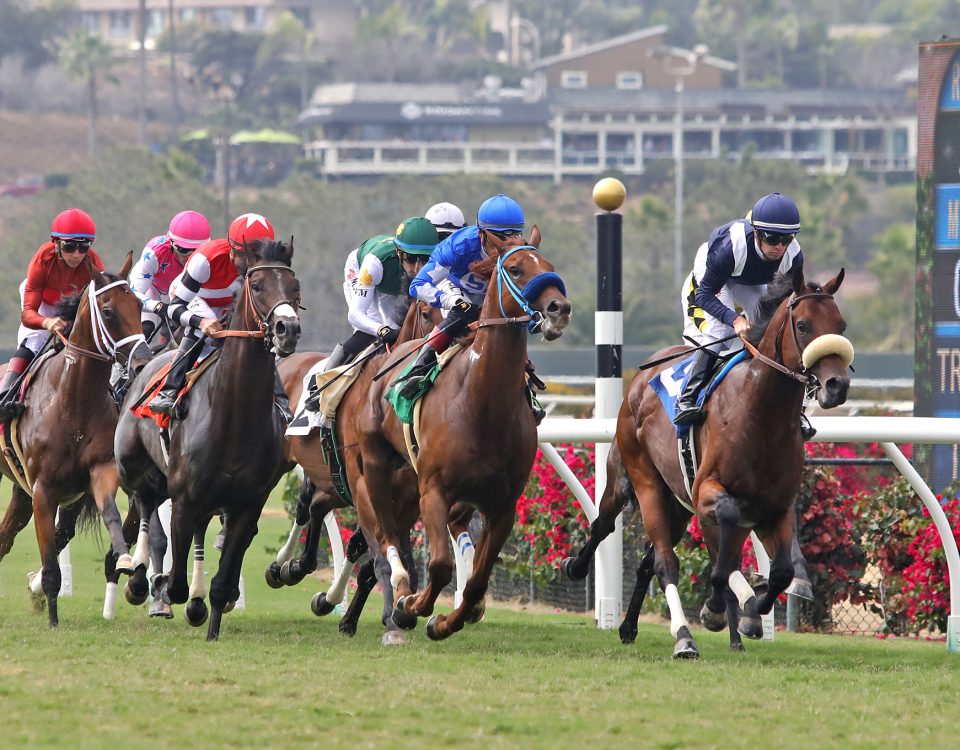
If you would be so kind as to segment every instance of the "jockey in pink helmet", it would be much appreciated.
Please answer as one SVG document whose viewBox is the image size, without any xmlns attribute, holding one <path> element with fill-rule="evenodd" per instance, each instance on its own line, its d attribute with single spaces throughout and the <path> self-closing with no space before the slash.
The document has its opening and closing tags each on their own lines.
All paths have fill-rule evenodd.
<svg viewBox="0 0 960 750">
<path fill-rule="evenodd" d="M 186 210 L 175 215 L 172 219 L 166 234 L 152 238 L 143 249 L 141 257 L 132 269 L 130 275 L 131 287 L 142 303 L 143 309 L 141 318 L 145 335 L 149 337 L 160 323 L 165 304 L 169 301 L 169 290 L 171 283 L 183 270 L 192 252 L 211 237 L 209 221 L 198 211 Z"/>
</svg>

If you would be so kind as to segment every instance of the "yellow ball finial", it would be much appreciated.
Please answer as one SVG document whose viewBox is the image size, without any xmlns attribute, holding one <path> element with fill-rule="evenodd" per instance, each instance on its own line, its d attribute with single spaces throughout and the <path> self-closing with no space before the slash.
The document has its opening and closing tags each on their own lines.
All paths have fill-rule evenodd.
<svg viewBox="0 0 960 750">
<path fill-rule="evenodd" d="M 592 196 L 595 203 L 600 209 L 607 211 L 614 211 L 620 208 L 624 202 L 626 197 L 626 189 L 622 182 L 618 179 L 611 177 L 607 177 L 597 182 L 593 189 Z"/>
</svg>

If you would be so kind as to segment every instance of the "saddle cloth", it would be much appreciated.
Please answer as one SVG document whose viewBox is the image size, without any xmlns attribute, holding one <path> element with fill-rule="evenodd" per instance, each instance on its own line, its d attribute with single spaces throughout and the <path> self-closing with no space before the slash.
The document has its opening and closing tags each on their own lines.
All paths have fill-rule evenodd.
<svg viewBox="0 0 960 750">
<path fill-rule="evenodd" d="M 671 420 L 676 413 L 676 402 L 686 386 L 693 357 L 692 355 L 663 370 L 649 381 L 649 385 L 658 396 L 664 409 Z M 750 356 L 744 349 L 735 353 L 719 354 L 721 358 L 728 357 L 714 374 L 708 384 L 699 393 L 697 403 L 702 407 L 719 384 L 726 376 L 732 368 Z M 677 437 L 682 438 L 690 431 L 690 424 L 675 426 Z"/>
<path fill-rule="evenodd" d="M 130 408 L 137 417 L 153 419 L 161 429 L 168 429 L 172 418 L 168 415 L 157 413 L 150 409 L 149 403 L 163 387 L 168 373 L 173 363 L 173 360 L 161 367 L 147 386 L 143 394 L 135 405 Z M 195 365 L 187 374 L 185 387 L 178 392 L 176 403 L 180 403 L 206 370 L 219 358 L 221 349 L 215 349 L 212 353 Z"/>
</svg>

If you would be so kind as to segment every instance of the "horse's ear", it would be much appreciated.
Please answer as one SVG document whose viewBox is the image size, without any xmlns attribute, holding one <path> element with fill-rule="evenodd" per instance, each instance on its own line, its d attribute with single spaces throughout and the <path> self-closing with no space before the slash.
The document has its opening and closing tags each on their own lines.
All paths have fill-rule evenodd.
<svg viewBox="0 0 960 750">
<path fill-rule="evenodd" d="M 94 265 L 90 259 L 89 255 L 87 255 L 84 262 L 89 276 L 90 280 L 96 284 L 100 278 L 101 275 L 99 271 Z"/>
<path fill-rule="evenodd" d="M 133 264 L 133 251 L 128 251 L 120 268 L 119 275 L 122 279 L 127 279 Z"/>
<path fill-rule="evenodd" d="M 838 274 L 824 285 L 823 290 L 830 294 L 834 295 L 841 285 L 845 275 L 845 269 L 841 268 Z"/>
<path fill-rule="evenodd" d="M 529 242 L 531 246 L 539 248 L 542 237 L 541 232 L 539 229 L 538 225 L 534 224 L 531 231 Z"/>
<path fill-rule="evenodd" d="M 292 234 L 288 246 L 289 249 L 288 258 L 292 259 L 294 252 L 294 237 Z"/>
<path fill-rule="evenodd" d="M 794 294 L 799 294 L 804 286 L 804 276 L 802 267 L 796 266 L 792 270 L 792 286 Z"/>
</svg>

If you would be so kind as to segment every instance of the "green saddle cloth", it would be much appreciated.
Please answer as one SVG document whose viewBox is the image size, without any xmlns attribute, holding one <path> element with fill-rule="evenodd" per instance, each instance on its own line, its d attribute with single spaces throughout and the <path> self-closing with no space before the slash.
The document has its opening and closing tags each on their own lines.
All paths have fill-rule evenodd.
<svg viewBox="0 0 960 750">
<path fill-rule="evenodd" d="M 393 407 L 402 423 L 413 425 L 414 406 L 432 386 L 439 374 L 441 367 L 439 363 L 434 365 L 423 379 L 417 392 L 412 398 L 407 398 L 399 394 L 400 387 L 406 382 L 405 378 L 413 368 L 416 363 L 414 360 L 404 368 L 400 375 L 389 388 L 386 399 Z"/>
</svg>

